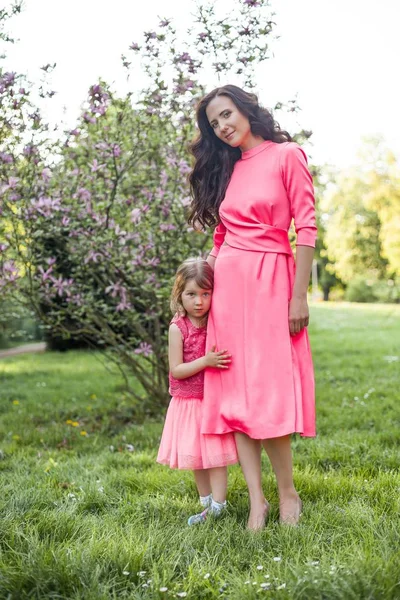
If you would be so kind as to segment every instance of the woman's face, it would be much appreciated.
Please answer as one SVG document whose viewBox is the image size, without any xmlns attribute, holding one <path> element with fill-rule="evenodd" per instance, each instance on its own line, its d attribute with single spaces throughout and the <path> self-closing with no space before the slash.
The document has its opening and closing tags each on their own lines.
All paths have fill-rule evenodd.
<svg viewBox="0 0 400 600">
<path fill-rule="evenodd" d="M 249 140 L 254 137 L 251 131 L 250 124 L 248 118 L 241 113 L 234 103 L 228 96 L 220 95 L 211 100 L 206 109 L 206 114 L 209 122 L 214 131 L 215 135 L 225 143 L 235 148 L 239 147 L 243 150 L 245 150 Z"/>
</svg>

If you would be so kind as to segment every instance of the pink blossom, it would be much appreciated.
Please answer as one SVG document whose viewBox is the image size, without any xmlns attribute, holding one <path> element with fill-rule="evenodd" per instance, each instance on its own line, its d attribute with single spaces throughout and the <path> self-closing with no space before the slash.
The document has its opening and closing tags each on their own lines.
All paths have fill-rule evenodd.
<svg viewBox="0 0 400 600">
<path fill-rule="evenodd" d="M 32 144 L 29 144 L 25 146 L 23 150 L 23 154 L 26 156 L 31 156 L 38 153 L 38 151 L 37 147 Z"/>
<path fill-rule="evenodd" d="M 130 218 L 132 222 L 132 223 L 137 224 L 140 222 L 141 218 L 141 210 L 138 208 L 136 208 L 131 211 Z"/>
<path fill-rule="evenodd" d="M 167 172 L 164 170 L 162 170 L 160 176 L 160 182 L 162 187 L 165 187 L 167 184 L 169 178 Z"/>
<path fill-rule="evenodd" d="M 157 257 L 155 257 L 151 259 L 147 262 L 148 266 L 156 266 L 160 263 L 160 259 Z"/>
<path fill-rule="evenodd" d="M 140 46 L 135 42 L 134 42 L 128 47 L 132 50 L 136 51 L 140 49 Z"/>
<path fill-rule="evenodd" d="M 95 263 L 97 263 L 99 258 L 101 258 L 101 253 L 91 250 L 85 258 L 84 263 L 86 264 L 91 261 Z"/>
<path fill-rule="evenodd" d="M 181 159 L 177 165 L 181 174 L 184 175 L 191 171 L 191 168 L 189 164 L 185 160 Z"/>
<path fill-rule="evenodd" d="M 13 283 L 19 278 L 17 266 L 13 260 L 9 260 L 4 262 L 2 266 L 3 277 L 0 281 L 0 284 L 3 288 L 7 284 Z"/>
<path fill-rule="evenodd" d="M 0 160 L 4 163 L 8 164 L 13 162 L 13 156 L 4 152 L 0 152 Z"/>
<path fill-rule="evenodd" d="M 41 175 L 44 181 L 47 182 L 50 180 L 51 176 L 51 170 L 47 167 L 43 169 Z"/>
<path fill-rule="evenodd" d="M 89 113 L 85 112 L 83 115 L 83 117 L 84 121 L 88 123 L 95 124 L 96 122 L 96 121 L 95 117 L 91 116 Z"/>
<path fill-rule="evenodd" d="M 113 154 L 115 157 L 119 157 L 121 154 L 121 149 L 119 145 L 118 144 L 114 144 L 113 147 Z"/>
<path fill-rule="evenodd" d="M 115 297 L 120 293 L 122 289 L 126 289 L 121 285 L 121 281 L 119 281 L 115 283 L 111 283 L 111 285 L 106 288 L 105 291 L 107 293 L 111 293 L 111 297 Z"/>
<path fill-rule="evenodd" d="M 71 296 L 70 297 L 70 301 L 74 304 L 78 306 L 82 306 L 83 304 L 83 298 L 82 294 L 76 294 Z"/>
<path fill-rule="evenodd" d="M 57 198 L 42 197 L 37 200 L 32 200 L 31 203 L 34 209 L 43 216 L 48 217 L 55 211 L 60 210 L 61 206 L 60 205 L 60 200 L 61 199 Z"/>
<path fill-rule="evenodd" d="M 87 201 L 91 199 L 91 192 L 85 188 L 79 188 L 77 192 L 79 198 L 84 201 Z"/>
<path fill-rule="evenodd" d="M 146 357 L 150 356 L 153 352 L 152 346 L 149 344 L 145 342 L 141 342 L 138 348 L 135 349 L 134 353 L 140 355 L 138 354 L 142 354 Z"/>
<path fill-rule="evenodd" d="M 65 294 L 65 295 L 70 296 L 71 293 L 69 289 L 73 282 L 73 279 L 69 279 L 65 280 L 60 276 L 57 278 L 50 276 L 51 282 L 52 280 L 53 285 L 56 290 L 58 295 L 61 297 Z"/>
<path fill-rule="evenodd" d="M 98 163 L 97 159 L 94 159 L 92 164 L 91 166 L 91 170 L 92 172 L 96 172 L 100 169 L 101 169 L 105 166 L 104 164 L 100 165 Z"/>
<path fill-rule="evenodd" d="M 50 274 L 52 273 L 53 269 L 53 267 L 51 266 L 45 271 L 41 265 L 40 267 L 39 265 L 38 270 L 41 274 L 43 283 L 44 282 L 50 278 Z"/>
<path fill-rule="evenodd" d="M 121 301 L 116 307 L 116 311 L 118 311 L 118 312 L 132 308 L 132 305 L 124 299 L 125 300 L 121 300 Z"/>
<path fill-rule="evenodd" d="M 16 177 L 9 177 L 8 181 L 8 185 L 6 185 L 6 189 L 15 189 L 15 188 L 17 184 L 20 179 Z"/>
<path fill-rule="evenodd" d="M 160 226 L 160 230 L 165 232 L 168 231 L 175 230 L 176 228 L 176 226 L 174 224 L 170 223 L 171 224 L 162 223 Z"/>
</svg>

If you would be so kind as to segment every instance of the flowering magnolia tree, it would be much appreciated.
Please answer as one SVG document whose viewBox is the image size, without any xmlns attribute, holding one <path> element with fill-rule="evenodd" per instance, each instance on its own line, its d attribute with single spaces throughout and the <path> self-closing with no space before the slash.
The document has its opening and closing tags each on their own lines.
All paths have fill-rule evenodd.
<svg viewBox="0 0 400 600">
<path fill-rule="evenodd" d="M 234 2 L 228 15 L 217 15 L 217 2 L 202 3 L 184 44 L 169 20 L 162 20 L 156 30 L 144 33 L 142 40 L 134 41 L 122 59 L 129 78 L 139 66 L 148 76 L 148 85 L 140 92 L 120 99 L 103 81 L 91 86 L 88 99 L 76 127 L 55 141 L 51 141 L 39 111 L 30 101 L 31 88 L 20 75 L 0 69 L 0 108 L 2 116 L 0 136 L 0 186 L 1 200 L 0 249 L 0 294 L 10 302 L 29 306 L 52 332 L 68 337 L 79 337 L 100 345 L 125 373 L 133 374 L 138 384 L 130 392 L 151 412 L 168 401 L 166 341 L 170 313 L 168 300 L 173 275 L 180 262 L 189 256 L 203 253 L 209 237 L 203 232 L 196 232 L 187 226 L 185 207 L 190 203 L 186 176 L 190 170 L 188 145 L 195 135 L 194 106 L 204 91 L 201 81 L 205 71 L 213 74 L 216 85 L 221 75 L 226 83 L 230 76 L 247 87 L 254 86 L 254 65 L 268 58 L 273 22 L 267 1 L 246 0 Z M 42 96 L 54 94 L 41 88 Z"/>
</svg>

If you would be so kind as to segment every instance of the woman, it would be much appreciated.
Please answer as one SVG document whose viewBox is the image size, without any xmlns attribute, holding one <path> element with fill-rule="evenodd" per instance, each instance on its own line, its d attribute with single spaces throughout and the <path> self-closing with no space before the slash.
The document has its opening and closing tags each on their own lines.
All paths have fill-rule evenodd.
<svg viewBox="0 0 400 600">
<path fill-rule="evenodd" d="M 263 528 L 270 508 L 261 487 L 261 446 L 267 452 L 276 476 L 280 501 L 280 523 L 297 525 L 301 514 L 302 504 L 293 482 L 290 434 L 297 432 L 304 436 L 315 436 L 315 410 L 313 366 L 306 327 L 309 321 L 307 294 L 316 236 L 315 211 L 312 179 L 304 152 L 274 121 L 271 114 L 259 105 L 256 96 L 230 84 L 212 91 L 201 100 L 197 109 L 198 137 L 192 146 L 195 163 L 190 179 L 192 199 L 190 222 L 203 227 L 217 225 L 214 234 L 214 246 L 207 260 L 214 269 L 215 286 L 207 333 L 207 352 L 214 344 L 219 349 L 227 348 L 232 355 L 231 368 L 224 373 L 210 368 L 205 373 L 202 434 L 219 434 L 234 431 L 241 466 L 248 486 L 250 500 L 249 529 L 256 530 Z M 296 269 L 288 237 L 288 230 L 293 217 L 297 235 Z"/>
</svg>

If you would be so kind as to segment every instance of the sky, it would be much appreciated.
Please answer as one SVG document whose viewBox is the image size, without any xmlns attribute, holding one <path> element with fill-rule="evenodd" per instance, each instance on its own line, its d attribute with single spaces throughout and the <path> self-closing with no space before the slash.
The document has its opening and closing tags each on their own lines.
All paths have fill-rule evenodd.
<svg viewBox="0 0 400 600">
<path fill-rule="evenodd" d="M 290 100 L 296 96 L 301 109 L 297 125 L 313 131 L 312 145 L 308 150 L 315 164 L 329 163 L 340 169 L 355 164 L 363 136 L 383 135 L 389 146 L 400 156 L 400 88 L 397 63 L 400 56 L 400 37 L 397 30 L 400 19 L 400 2 L 395 0 L 321 0 L 271 0 L 271 6 L 275 13 L 276 33 L 281 37 L 273 43 L 274 57 L 258 67 L 256 89 L 262 104 L 270 108 L 278 101 Z M 65 121 L 73 127 L 81 103 L 86 97 L 88 87 L 100 77 L 111 83 L 122 93 L 127 89 L 120 58 L 122 53 L 127 53 L 131 42 L 139 39 L 142 32 L 157 26 L 160 17 L 171 17 L 182 30 L 190 23 L 193 0 L 152 0 L 146 4 L 133 0 L 25 0 L 25 11 L 10 22 L 9 30 L 19 41 L 8 49 L 7 65 L 13 70 L 27 73 L 31 80 L 40 80 L 40 65 L 56 62 L 57 66 L 52 78 L 52 88 L 58 92 L 46 109 L 52 122 Z M 287 116 L 279 115 L 281 127 L 293 130 L 294 124 Z M 240 0 L 219 0 L 222 10 L 227 11 Z M 141 78 L 139 73 L 130 86 L 140 85 Z"/>
</svg>

